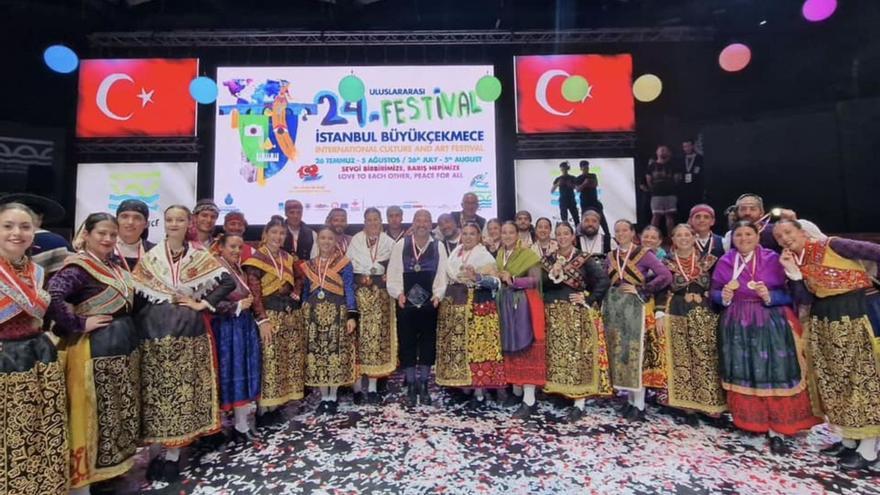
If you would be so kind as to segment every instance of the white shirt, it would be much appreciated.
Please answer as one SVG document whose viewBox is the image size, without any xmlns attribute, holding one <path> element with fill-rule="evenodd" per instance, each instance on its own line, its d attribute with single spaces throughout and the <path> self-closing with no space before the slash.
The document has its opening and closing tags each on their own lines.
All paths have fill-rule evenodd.
<svg viewBox="0 0 880 495">
<path fill-rule="evenodd" d="M 585 235 L 578 236 L 578 246 L 581 251 L 588 254 L 596 254 L 600 255 L 604 254 L 604 235 L 600 232 L 591 238 Z"/>
<path fill-rule="evenodd" d="M 403 251 L 405 244 L 403 240 L 395 243 L 392 249 L 388 265 L 386 285 L 389 294 L 395 301 L 404 292 L 403 269 Z M 434 298 L 441 299 L 445 296 L 447 281 L 446 273 L 447 267 L 447 255 L 445 249 L 438 247 L 438 264 L 432 286 L 432 295 Z M 425 252 L 434 248 L 430 245 L 438 241 L 430 240 L 425 248 Z"/>
<path fill-rule="evenodd" d="M 346 255 L 352 262 L 354 274 L 371 274 L 380 275 L 385 274 L 385 267 L 380 263 L 389 259 L 395 242 L 391 237 L 384 233 L 380 233 L 378 240 L 378 245 L 371 248 L 368 244 L 368 240 L 365 232 L 359 232 L 353 236 L 347 250 Z"/>
</svg>

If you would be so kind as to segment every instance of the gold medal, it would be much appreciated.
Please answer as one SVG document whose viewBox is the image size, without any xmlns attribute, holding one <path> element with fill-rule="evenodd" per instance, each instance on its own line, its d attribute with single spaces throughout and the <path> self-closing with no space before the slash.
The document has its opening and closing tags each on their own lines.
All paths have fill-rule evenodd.
<svg viewBox="0 0 880 495">
<path fill-rule="evenodd" d="M 735 291 L 736 290 L 740 287 L 740 284 L 738 280 L 730 280 L 732 281 L 728 282 L 727 287 L 731 290 Z"/>
<path fill-rule="evenodd" d="M 754 281 L 749 281 L 747 284 L 747 288 L 751 290 L 756 290 L 758 283 Z"/>
</svg>

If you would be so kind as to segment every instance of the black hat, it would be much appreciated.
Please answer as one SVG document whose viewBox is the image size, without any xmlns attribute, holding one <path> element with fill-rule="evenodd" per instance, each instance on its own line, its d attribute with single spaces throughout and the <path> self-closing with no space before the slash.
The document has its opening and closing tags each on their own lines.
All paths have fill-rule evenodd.
<svg viewBox="0 0 880 495">
<path fill-rule="evenodd" d="M 0 196 L 0 204 L 5 204 L 15 202 L 23 204 L 29 207 L 38 215 L 42 216 L 42 223 L 49 224 L 57 222 L 63 219 L 66 214 L 65 208 L 58 202 L 50 198 L 29 193 L 10 193 Z"/>
<path fill-rule="evenodd" d="M 135 199 L 128 199 L 121 202 L 118 207 L 116 213 L 117 218 L 123 212 L 131 211 L 139 213 L 143 216 L 145 220 L 149 220 L 149 207 L 145 202 Z"/>
</svg>

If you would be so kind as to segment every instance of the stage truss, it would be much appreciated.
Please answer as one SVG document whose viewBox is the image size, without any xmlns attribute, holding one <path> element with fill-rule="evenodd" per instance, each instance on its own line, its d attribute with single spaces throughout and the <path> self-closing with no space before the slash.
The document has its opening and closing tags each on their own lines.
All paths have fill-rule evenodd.
<svg viewBox="0 0 880 495">
<path fill-rule="evenodd" d="M 132 32 L 100 32 L 88 36 L 91 46 L 97 48 L 203 47 L 266 46 L 348 46 L 441 45 L 531 45 L 621 43 L 662 43 L 710 41 L 714 39 L 715 29 L 699 27 L 679 26 L 675 27 L 618 28 L 566 30 L 505 31 L 495 30 L 473 31 L 456 30 L 444 31 L 234 31 L 204 31 L 200 30 L 155 32 L 146 31 Z"/>
</svg>

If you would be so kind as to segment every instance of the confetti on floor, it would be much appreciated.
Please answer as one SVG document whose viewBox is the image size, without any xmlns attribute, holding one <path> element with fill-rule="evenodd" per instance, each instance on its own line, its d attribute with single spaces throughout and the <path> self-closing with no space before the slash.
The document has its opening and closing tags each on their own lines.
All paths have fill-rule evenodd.
<svg viewBox="0 0 880 495">
<path fill-rule="evenodd" d="M 574 426 L 564 422 L 565 402 L 541 397 L 537 414 L 527 422 L 509 420 L 512 410 L 490 400 L 482 410 L 471 411 L 441 390 L 433 389 L 434 405 L 407 410 L 398 380 L 393 378 L 382 406 L 353 405 L 350 395 L 341 396 L 338 415 L 315 416 L 316 396 L 284 410 L 288 421 L 260 432 L 261 440 L 249 445 L 227 444 L 213 451 L 194 447 L 181 453 L 181 481 L 171 485 L 144 481 L 148 453 L 145 448 L 134 470 L 114 485 L 117 493 L 194 494 L 266 494 L 295 493 L 334 494 L 574 494 L 597 493 L 634 494 L 674 493 L 787 494 L 838 493 L 880 495 L 880 471 L 840 472 L 834 460 L 818 453 L 818 449 L 834 440 L 824 425 L 792 441 L 793 454 L 781 458 L 770 453 L 764 437 L 741 432 L 728 425 L 716 426 L 703 422 L 699 427 L 686 426 L 677 414 L 649 405 L 647 422 L 631 423 L 619 416 L 617 401 L 597 401 L 588 405 L 584 418 Z"/>
</svg>

